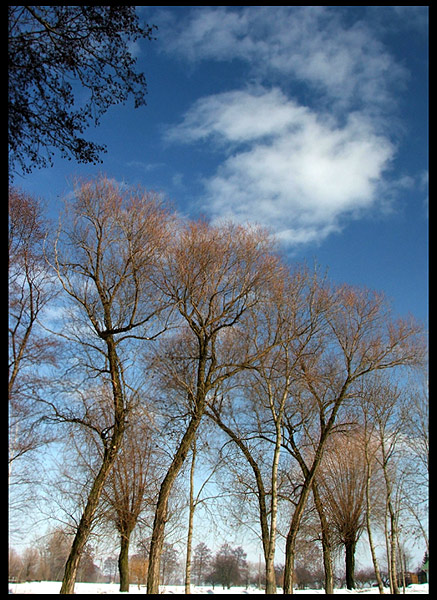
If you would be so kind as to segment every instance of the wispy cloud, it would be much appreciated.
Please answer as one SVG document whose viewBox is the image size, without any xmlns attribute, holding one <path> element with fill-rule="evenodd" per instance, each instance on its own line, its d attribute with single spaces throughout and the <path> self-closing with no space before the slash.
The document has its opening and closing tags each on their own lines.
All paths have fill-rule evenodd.
<svg viewBox="0 0 437 600">
<path fill-rule="evenodd" d="M 271 227 L 288 244 L 319 241 L 343 226 L 344 222 L 380 205 L 378 196 L 396 150 L 389 138 L 387 108 L 394 105 L 394 92 L 406 77 L 404 69 L 396 63 L 371 31 L 360 22 L 347 23 L 340 12 L 325 7 L 246 7 L 238 10 L 228 7 L 209 7 L 192 12 L 190 18 L 176 25 L 166 49 L 189 61 L 241 59 L 248 64 L 248 76 L 257 81 L 256 85 L 243 85 L 241 89 L 199 98 L 186 113 L 180 123 L 167 132 L 167 139 L 175 142 L 194 143 L 209 140 L 224 153 L 224 159 L 214 175 L 205 181 L 204 207 L 214 219 L 229 218 L 239 221 L 258 221 Z M 312 92 L 310 107 L 300 103 L 293 91 L 295 82 Z"/>
<path fill-rule="evenodd" d="M 135 160 L 136 161 L 130 161 L 126 163 L 126 166 L 138 169 L 144 173 L 148 173 L 166 167 L 166 164 L 163 162 L 157 162 L 153 163 Z"/>
<path fill-rule="evenodd" d="M 189 19 L 174 22 L 164 37 L 165 51 L 194 62 L 205 60 L 226 60 L 239 59 L 247 62 L 251 69 L 251 75 L 263 79 L 270 79 L 276 76 L 286 82 L 295 81 L 308 84 L 314 90 L 343 106 L 376 104 L 392 102 L 392 86 L 402 82 L 406 74 L 404 68 L 395 62 L 389 53 L 363 22 L 348 23 L 342 17 L 341 11 L 319 6 L 302 7 L 282 6 L 253 6 L 240 9 L 229 7 L 206 7 L 193 11 Z"/>
</svg>

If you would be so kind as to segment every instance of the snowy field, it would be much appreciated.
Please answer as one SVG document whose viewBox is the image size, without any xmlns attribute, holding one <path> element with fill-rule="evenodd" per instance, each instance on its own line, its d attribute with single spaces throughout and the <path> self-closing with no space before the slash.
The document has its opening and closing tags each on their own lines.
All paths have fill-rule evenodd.
<svg viewBox="0 0 437 600">
<path fill-rule="evenodd" d="M 16 583 L 9 584 L 9 593 L 24 594 L 58 594 L 61 586 L 61 582 L 33 582 L 29 583 Z M 216 586 L 214 590 L 211 586 L 191 586 L 191 592 L 194 594 L 264 594 L 264 592 L 254 588 L 233 587 L 229 590 Z M 81 583 L 76 583 L 75 588 L 75 594 L 120 594 L 118 584 Z M 335 594 L 379 594 L 378 588 L 365 588 L 360 590 L 350 591 L 346 589 L 336 589 Z M 428 594 L 428 584 L 412 585 L 406 588 L 406 593 L 424 594 Z M 160 593 L 165 594 L 184 594 L 184 586 L 161 586 Z M 324 594 L 324 590 L 295 590 L 295 594 Z M 139 590 L 137 585 L 130 585 L 130 593 L 137 593 L 145 594 L 146 590 L 145 586 L 141 586 Z M 389 593 L 388 588 L 384 592 Z M 278 594 L 282 591 L 278 589 Z"/>
</svg>

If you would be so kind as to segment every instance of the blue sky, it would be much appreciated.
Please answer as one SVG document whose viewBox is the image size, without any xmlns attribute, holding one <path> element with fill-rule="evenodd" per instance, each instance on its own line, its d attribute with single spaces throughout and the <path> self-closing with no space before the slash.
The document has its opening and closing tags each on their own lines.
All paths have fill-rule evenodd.
<svg viewBox="0 0 437 600">
<path fill-rule="evenodd" d="M 399 314 L 412 313 L 423 321 L 428 315 L 428 7 L 314 7 L 261 6 L 165 7 L 137 7 L 142 20 L 158 26 L 155 42 L 143 40 L 132 48 L 148 83 L 147 106 L 135 110 L 132 102 L 108 110 L 98 127 L 87 130 L 88 139 L 108 145 L 101 166 L 84 166 L 56 157 L 53 168 L 37 170 L 23 178 L 16 177 L 15 185 L 46 199 L 53 216 L 60 207 L 60 198 L 71 190 L 71 178 L 76 175 L 93 177 L 101 171 L 117 180 L 162 192 L 180 212 L 194 218 L 202 215 L 215 222 L 224 219 L 264 223 L 274 231 L 290 261 L 316 261 L 333 279 L 385 291 Z"/>
</svg>

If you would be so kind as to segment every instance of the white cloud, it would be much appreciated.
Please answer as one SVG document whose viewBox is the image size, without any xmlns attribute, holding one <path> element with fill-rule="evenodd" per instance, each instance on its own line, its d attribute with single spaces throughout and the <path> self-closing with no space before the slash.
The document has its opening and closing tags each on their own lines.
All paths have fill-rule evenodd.
<svg viewBox="0 0 437 600">
<path fill-rule="evenodd" d="M 248 65 L 248 75 L 258 84 L 238 90 L 229 91 L 198 99 L 186 113 L 181 123 L 168 131 L 167 140 L 188 143 L 208 141 L 211 147 L 224 152 L 224 158 L 214 175 L 204 181 L 203 210 L 208 211 L 213 219 L 230 218 L 239 221 L 256 221 L 270 226 L 284 242 L 297 243 L 318 241 L 343 227 L 347 219 L 360 217 L 366 211 L 386 208 L 380 193 L 384 190 L 386 173 L 396 152 L 387 134 L 392 119 L 386 117 L 396 103 L 394 93 L 406 79 L 406 71 L 397 64 L 369 26 L 355 18 L 353 13 L 327 7 L 204 7 L 189 12 L 187 17 L 173 23 L 165 40 L 165 50 L 189 61 L 240 59 Z M 296 99 L 302 92 L 313 104 L 306 106 Z"/>
<path fill-rule="evenodd" d="M 268 92 L 263 88 L 258 86 L 248 91 L 241 90 L 223 93 L 199 99 L 186 114 L 182 123 L 170 130 L 167 135 L 169 139 L 180 141 L 195 141 L 214 135 L 216 142 L 246 142 L 278 134 L 293 127 L 299 128 L 301 120 L 307 111 L 306 107 L 300 107 L 292 102 L 288 102 L 284 94 L 277 87 Z"/>
<path fill-rule="evenodd" d="M 199 7 L 191 12 L 189 18 L 174 22 L 164 35 L 164 46 L 166 51 L 191 61 L 240 59 L 249 63 L 252 74 L 264 81 L 275 75 L 286 83 L 303 82 L 341 108 L 356 106 L 389 104 L 392 99 L 390 90 L 393 84 L 402 82 L 406 75 L 405 70 L 396 63 L 371 30 L 361 21 L 345 24 L 341 11 L 319 6 L 296 7 L 292 6 L 255 6 L 239 8 L 221 7 Z"/>
<path fill-rule="evenodd" d="M 255 90 L 228 92 L 200 99 L 185 116 L 183 122 L 169 133 L 170 137 L 188 142 L 213 138 L 216 143 L 227 150 L 228 156 L 212 177 L 205 181 L 204 207 L 213 219 L 228 218 L 241 222 L 255 221 L 270 226 L 285 242 L 298 243 L 319 240 L 340 227 L 343 218 L 357 215 L 376 204 L 378 184 L 394 153 L 394 148 L 388 139 L 375 133 L 369 120 L 358 114 L 351 114 L 343 126 L 339 126 L 334 119 L 322 116 L 290 100 L 278 89 L 266 90 L 259 87 Z"/>
</svg>

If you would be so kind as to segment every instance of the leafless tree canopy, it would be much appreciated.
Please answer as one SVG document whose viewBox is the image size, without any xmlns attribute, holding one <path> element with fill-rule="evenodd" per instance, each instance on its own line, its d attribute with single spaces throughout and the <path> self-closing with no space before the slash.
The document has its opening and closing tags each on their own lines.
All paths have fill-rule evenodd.
<svg viewBox="0 0 437 600">
<path fill-rule="evenodd" d="M 129 590 L 129 570 L 138 583 L 146 581 L 148 593 L 158 593 L 164 570 L 163 555 L 171 555 L 170 532 L 181 531 L 174 508 L 182 503 L 184 484 L 189 480 L 189 514 L 186 574 L 189 594 L 189 579 L 234 582 L 248 576 L 243 549 L 224 545 L 214 560 L 201 544 L 190 552 L 196 533 L 193 516 L 197 468 L 216 487 L 211 502 L 228 499 L 230 517 L 259 535 L 264 565 L 256 577 L 271 594 L 279 583 L 290 594 L 298 578 L 310 577 L 299 548 L 323 560 L 325 590 L 332 593 L 334 579 L 333 552 L 338 543 L 345 548 L 348 586 L 354 586 L 354 558 L 358 538 L 366 530 L 378 581 L 382 590 L 382 573 L 373 538 L 382 534 L 386 542 L 391 590 L 399 591 L 398 552 L 406 532 L 401 520 L 414 524 L 415 540 L 427 540 L 425 520 L 427 468 L 427 394 L 423 385 L 424 331 L 413 319 L 394 318 L 383 293 L 344 284 L 335 286 L 322 273 L 301 265 L 289 266 L 280 256 L 269 232 L 260 227 L 188 221 L 173 213 L 155 193 L 128 188 L 102 176 L 93 181 L 76 181 L 74 199 L 69 199 L 57 225 L 47 225 L 40 203 L 16 190 L 10 191 L 9 246 L 9 311 L 11 460 L 18 466 L 29 451 L 36 453 L 56 433 L 68 443 L 68 461 L 78 466 L 69 479 L 63 517 L 74 531 L 64 547 L 61 593 L 73 593 L 75 579 L 92 566 L 91 533 L 116 531 L 120 547 L 119 564 L 122 590 Z M 128 561 L 139 525 L 148 544 Z M 280 571 L 275 564 L 277 545 L 285 539 L 285 565 Z M 196 444 L 205 424 L 208 440 Z M 28 572 L 32 572 L 32 552 L 28 551 Z"/>
</svg>

